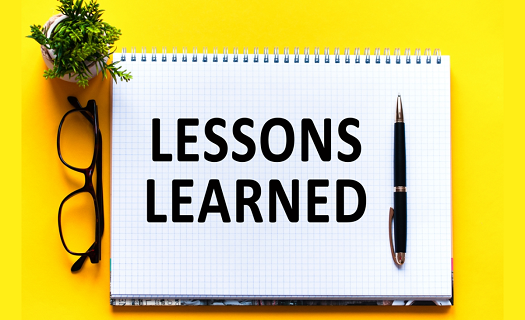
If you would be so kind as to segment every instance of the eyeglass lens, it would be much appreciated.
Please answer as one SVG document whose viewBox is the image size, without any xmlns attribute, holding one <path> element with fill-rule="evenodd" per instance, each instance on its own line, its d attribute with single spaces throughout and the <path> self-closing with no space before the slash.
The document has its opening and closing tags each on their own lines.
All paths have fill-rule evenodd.
<svg viewBox="0 0 525 320">
<path fill-rule="evenodd" d="M 83 115 L 85 114 L 91 117 L 91 114 L 85 111 L 83 112 L 76 110 L 69 113 L 64 119 L 59 139 L 60 145 L 60 151 L 65 162 L 74 167 L 79 168 L 88 168 L 92 162 L 95 148 L 95 138 L 94 125 Z"/>
</svg>

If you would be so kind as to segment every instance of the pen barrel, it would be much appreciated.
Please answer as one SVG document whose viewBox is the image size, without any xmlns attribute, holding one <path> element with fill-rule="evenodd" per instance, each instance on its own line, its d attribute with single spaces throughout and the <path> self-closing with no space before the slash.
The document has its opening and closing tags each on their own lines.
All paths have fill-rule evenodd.
<svg viewBox="0 0 525 320">
<path fill-rule="evenodd" d="M 406 253 L 407 233 L 407 192 L 394 192 L 394 223 L 395 245 L 395 252 L 401 252 Z"/>
<path fill-rule="evenodd" d="M 406 163 L 405 140 L 405 123 L 395 123 L 394 126 L 394 186 L 406 186 Z"/>
</svg>

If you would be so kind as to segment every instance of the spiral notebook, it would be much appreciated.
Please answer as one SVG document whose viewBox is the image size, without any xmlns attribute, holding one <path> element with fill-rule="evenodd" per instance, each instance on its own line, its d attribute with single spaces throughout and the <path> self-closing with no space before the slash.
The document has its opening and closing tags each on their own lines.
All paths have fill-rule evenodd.
<svg viewBox="0 0 525 320">
<path fill-rule="evenodd" d="M 280 304 L 285 305 L 363 305 L 452 304 L 451 151 L 450 116 L 450 58 L 429 50 L 402 53 L 398 50 L 360 54 L 359 50 L 310 51 L 255 51 L 191 52 L 138 52 L 133 48 L 131 53 L 114 54 L 114 59 L 134 76 L 132 82 L 116 82 L 112 90 L 111 251 L 111 305 L 217 304 L 238 305 Z M 389 209 L 393 204 L 393 129 L 397 94 L 402 95 L 406 127 L 408 212 L 407 261 L 400 269 L 393 263 L 389 245 L 388 224 Z"/>
</svg>

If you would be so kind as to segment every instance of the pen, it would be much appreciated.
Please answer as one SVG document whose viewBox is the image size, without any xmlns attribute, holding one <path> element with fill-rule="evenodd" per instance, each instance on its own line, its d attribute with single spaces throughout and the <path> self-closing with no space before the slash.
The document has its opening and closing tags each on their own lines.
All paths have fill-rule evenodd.
<svg viewBox="0 0 525 320">
<path fill-rule="evenodd" d="M 398 94 L 396 108 L 396 121 L 394 125 L 394 209 L 390 208 L 390 216 L 389 220 L 390 232 L 390 241 L 392 256 L 396 265 L 401 266 L 405 261 L 407 237 L 407 202 L 406 179 L 406 163 L 405 140 L 405 128 L 401 97 Z M 394 228 L 395 248 L 392 248 L 391 229 L 392 217 L 394 221 Z"/>
</svg>

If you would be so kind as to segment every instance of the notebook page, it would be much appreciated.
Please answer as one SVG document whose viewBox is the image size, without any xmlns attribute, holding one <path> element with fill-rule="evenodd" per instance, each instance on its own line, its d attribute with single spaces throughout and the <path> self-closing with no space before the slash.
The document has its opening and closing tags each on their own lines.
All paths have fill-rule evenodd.
<svg viewBox="0 0 525 320">
<path fill-rule="evenodd" d="M 240 298 L 410 298 L 447 297 L 451 295 L 450 69 L 449 57 L 443 56 L 440 65 L 433 56 L 431 64 L 401 63 L 366 64 L 364 55 L 359 63 L 323 63 L 305 62 L 284 64 L 282 55 L 277 63 L 253 63 L 253 55 L 248 62 L 203 62 L 200 54 L 197 62 L 152 62 L 150 54 L 145 61 L 130 61 L 130 54 L 121 66 L 133 74 L 133 80 L 128 83 L 118 82 L 113 89 L 111 224 L 111 296 L 115 298 L 133 297 Z M 402 95 L 406 129 L 408 212 L 407 263 L 398 269 L 392 261 L 387 230 L 388 210 L 393 204 L 393 126 L 395 119 L 395 104 L 398 93 Z M 261 150 L 261 129 L 271 118 L 284 118 L 292 124 L 294 135 L 293 152 L 286 161 L 277 163 L 266 160 Z M 336 222 L 336 182 L 344 179 L 357 180 L 366 191 L 366 211 L 359 220 L 351 223 Z M 324 139 L 324 119 L 330 119 L 331 161 L 322 161 L 309 138 L 309 161 L 301 161 L 301 119 L 311 118 L 320 136 Z M 292 180 L 299 180 L 299 221 L 295 223 L 289 221 L 278 199 L 275 223 L 269 220 L 270 196 L 269 181 L 278 179 L 291 202 Z M 264 222 L 256 223 L 249 207 L 244 208 L 244 223 L 236 222 L 236 181 L 255 180 L 260 185 L 261 195 L 257 204 Z M 210 179 L 219 179 L 231 222 L 225 223 L 219 213 L 209 213 L 202 224 L 197 221 Z M 256 153 L 252 160 L 240 163 L 232 159 L 232 151 L 243 155 L 247 149 L 232 134 L 233 123 L 241 118 L 253 119 L 253 129 L 245 125 L 241 131 L 256 143 Z M 180 204 L 180 215 L 194 215 L 193 223 L 172 223 L 172 184 L 174 180 L 193 180 L 193 187 L 181 187 L 181 196 L 191 197 L 191 204 Z M 212 163 L 204 159 L 204 152 L 216 154 L 220 149 L 205 136 L 205 124 L 212 118 L 224 118 L 227 127 L 214 126 L 213 131 L 227 142 L 228 152 L 224 160 Z M 197 162 L 178 162 L 178 120 L 182 118 L 199 118 L 198 126 L 186 126 L 186 135 L 197 136 L 197 143 L 185 143 L 186 153 L 200 155 Z M 339 137 L 338 126 L 344 118 L 357 118 L 360 127 L 348 126 L 346 131 L 360 141 L 361 153 L 353 163 L 338 160 L 338 152 L 350 154 L 353 148 Z M 308 180 L 328 180 L 328 187 L 318 187 L 315 195 L 326 197 L 328 203 L 315 205 L 316 214 L 329 216 L 328 223 L 308 222 Z M 160 118 L 160 152 L 173 154 L 172 162 L 152 162 L 152 121 Z M 165 223 L 147 223 L 147 179 L 155 179 L 155 214 L 168 216 Z M 285 130 L 276 126 L 269 134 L 270 150 L 280 154 L 285 148 Z M 355 212 L 357 205 L 357 193 L 347 188 L 344 201 L 346 215 Z M 215 193 L 210 204 L 218 204 Z"/>
</svg>

